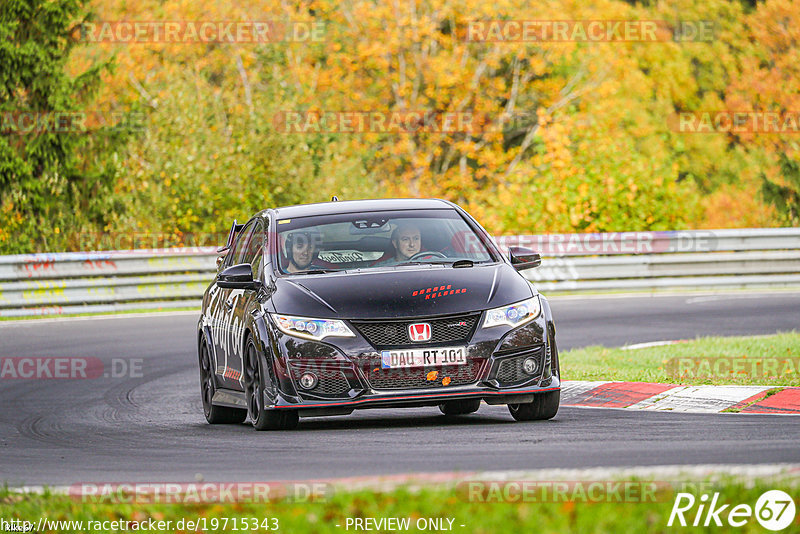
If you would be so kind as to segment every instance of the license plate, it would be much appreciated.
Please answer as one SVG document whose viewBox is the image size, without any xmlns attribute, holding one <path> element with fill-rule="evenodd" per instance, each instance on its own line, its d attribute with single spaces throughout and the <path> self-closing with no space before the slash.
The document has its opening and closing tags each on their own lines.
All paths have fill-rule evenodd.
<svg viewBox="0 0 800 534">
<path fill-rule="evenodd" d="M 465 347 L 440 347 L 438 348 L 422 348 L 395 350 L 384 350 L 381 355 L 382 359 L 381 364 L 383 369 L 420 367 L 450 365 L 466 365 L 466 352 Z"/>
</svg>

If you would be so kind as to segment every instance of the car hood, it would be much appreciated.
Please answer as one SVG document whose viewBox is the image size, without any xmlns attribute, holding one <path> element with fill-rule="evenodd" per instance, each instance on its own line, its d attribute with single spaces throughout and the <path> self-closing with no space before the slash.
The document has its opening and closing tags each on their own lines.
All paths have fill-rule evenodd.
<svg viewBox="0 0 800 534">
<path fill-rule="evenodd" d="M 530 297 L 534 294 L 533 287 L 508 264 L 501 263 L 463 268 L 454 268 L 447 266 L 425 266 L 392 270 L 370 270 L 362 272 L 334 273 L 283 277 L 276 280 L 272 301 L 276 312 L 284 314 L 311 317 L 357 319 L 392 318 L 441 315 L 482 310 L 510 304 Z"/>
</svg>

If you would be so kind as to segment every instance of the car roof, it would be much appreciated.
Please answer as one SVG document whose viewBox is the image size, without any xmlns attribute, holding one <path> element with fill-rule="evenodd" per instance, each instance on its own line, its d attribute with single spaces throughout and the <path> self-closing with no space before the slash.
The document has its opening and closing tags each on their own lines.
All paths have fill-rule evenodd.
<svg viewBox="0 0 800 534">
<path fill-rule="evenodd" d="M 436 199 L 401 198 L 399 199 L 378 199 L 343 201 L 336 201 L 281 207 L 274 210 L 276 219 L 292 218 L 330 214 L 387 211 L 394 210 L 453 209 L 456 205 L 444 200 Z"/>
</svg>

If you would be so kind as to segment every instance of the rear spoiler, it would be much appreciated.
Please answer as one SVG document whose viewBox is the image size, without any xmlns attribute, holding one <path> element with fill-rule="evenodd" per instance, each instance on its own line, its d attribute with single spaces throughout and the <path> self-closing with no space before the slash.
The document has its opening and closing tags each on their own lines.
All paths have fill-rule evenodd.
<svg viewBox="0 0 800 534">
<path fill-rule="evenodd" d="M 217 248 L 217 253 L 227 252 L 232 246 L 236 236 L 240 230 L 241 231 L 245 224 L 238 224 L 235 218 L 230 230 L 225 246 Z"/>
</svg>

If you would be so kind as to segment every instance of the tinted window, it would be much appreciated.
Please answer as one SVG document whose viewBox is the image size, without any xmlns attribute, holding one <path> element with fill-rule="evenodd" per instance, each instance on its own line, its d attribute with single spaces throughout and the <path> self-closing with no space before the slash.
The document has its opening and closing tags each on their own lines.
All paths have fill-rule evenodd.
<svg viewBox="0 0 800 534">
<path fill-rule="evenodd" d="M 284 273 L 316 269 L 332 270 L 390 268 L 420 263 L 449 264 L 459 260 L 470 260 L 477 263 L 494 261 L 486 246 L 458 212 L 450 209 L 440 210 L 409 210 L 360 214 L 342 214 L 277 220 L 277 245 L 279 249 L 279 269 Z"/>
<path fill-rule="evenodd" d="M 263 261 L 264 227 L 261 221 L 258 221 L 253 232 L 249 238 L 248 242 L 245 247 L 244 257 L 240 263 L 250 263 L 255 278 L 260 278 Z"/>
<path fill-rule="evenodd" d="M 255 221 L 252 221 L 245 226 L 239 233 L 233 247 L 228 255 L 229 261 L 227 262 L 227 266 L 235 265 L 246 262 L 242 260 L 245 256 L 247 245 L 255 227 Z"/>
</svg>

